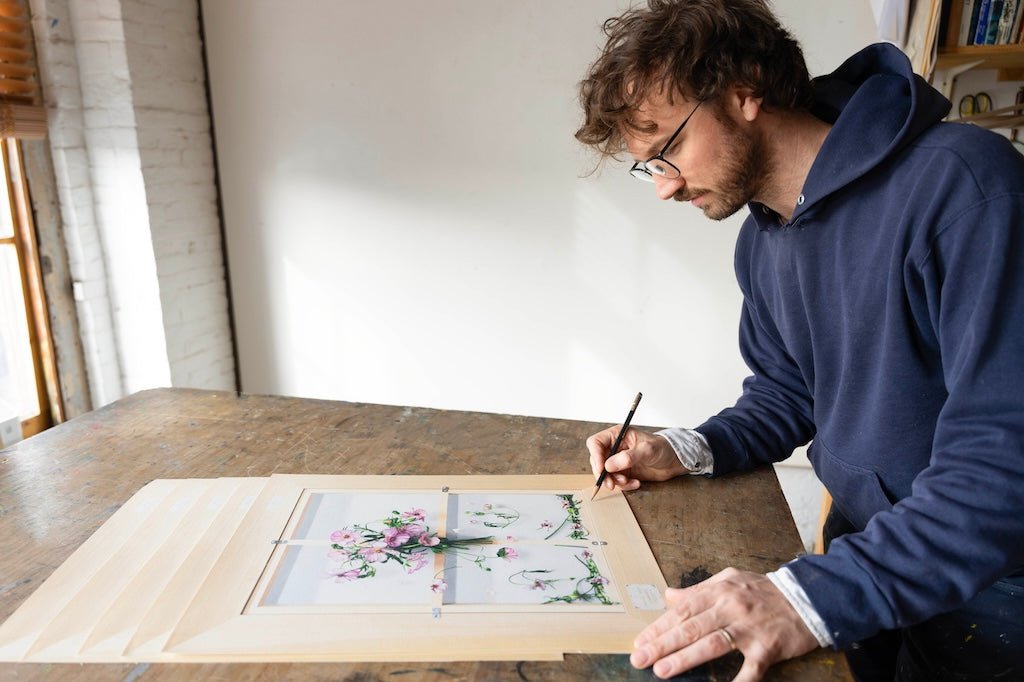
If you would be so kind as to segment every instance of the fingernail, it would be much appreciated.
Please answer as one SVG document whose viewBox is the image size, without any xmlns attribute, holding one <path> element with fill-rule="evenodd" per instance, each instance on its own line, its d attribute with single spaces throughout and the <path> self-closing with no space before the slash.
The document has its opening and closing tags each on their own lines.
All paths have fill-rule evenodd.
<svg viewBox="0 0 1024 682">
<path fill-rule="evenodd" d="M 647 653 L 643 650 L 636 650 L 631 654 L 630 660 L 632 665 L 637 668 L 645 668 L 649 663 Z"/>
</svg>

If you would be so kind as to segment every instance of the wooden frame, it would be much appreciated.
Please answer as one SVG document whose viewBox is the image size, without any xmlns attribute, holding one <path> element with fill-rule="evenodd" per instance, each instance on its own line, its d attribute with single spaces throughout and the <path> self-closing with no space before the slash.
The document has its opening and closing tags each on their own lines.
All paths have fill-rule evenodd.
<svg viewBox="0 0 1024 682">
<path fill-rule="evenodd" d="M 36 653 L 53 639 L 66 640 L 60 633 L 67 624 L 59 619 L 67 608 L 87 600 L 80 597 L 93 577 L 123 548 L 134 538 L 145 538 L 146 521 L 171 498 L 181 483 L 166 478 L 148 483 L 128 501 L 81 546 L 66 559 L 54 572 L 0 627 L 0 660 L 31 660 Z M 44 660 L 72 660 L 77 654 L 77 648 L 69 652 L 66 647 L 62 653 L 44 652 Z M 78 631 L 86 631 L 92 625 L 87 621 L 79 624 Z"/>
<path fill-rule="evenodd" d="M 663 610 L 664 581 L 622 494 L 604 495 L 582 509 L 595 528 L 595 548 L 601 548 L 615 582 L 623 585 L 621 609 L 593 611 L 557 607 L 544 613 L 514 609 L 455 609 L 434 604 L 418 609 L 369 608 L 325 613 L 285 613 L 270 616 L 258 610 L 247 612 L 256 585 L 266 580 L 278 542 L 299 520 L 293 513 L 307 490 L 360 490 L 478 492 L 487 491 L 575 492 L 586 501 L 585 487 L 593 486 L 589 476 L 414 476 L 390 477 L 331 476 L 274 476 L 254 505 L 264 512 L 247 519 L 169 640 L 167 650 L 173 654 L 206 657 L 227 651 L 247 660 L 346 660 L 354 661 L 441 660 L 547 659 L 558 658 L 566 651 L 606 653 L 631 651 L 634 635 Z M 631 591 L 637 594 L 636 602 L 629 598 Z M 250 551 L 262 545 L 263 552 Z"/>
<path fill-rule="evenodd" d="M 275 475 L 268 479 L 203 479 L 153 482 L 127 504 L 102 527 L 0 628 L 0 660 L 57 661 L 416 661 L 560 659 L 564 653 L 627 653 L 637 632 L 663 612 L 665 582 L 622 493 L 603 493 L 591 502 L 592 480 L 589 476 L 363 476 Z M 289 552 L 312 547 L 320 557 L 337 551 L 334 535 L 326 543 L 311 500 L 323 504 L 324 495 L 351 495 L 360 511 L 377 492 L 386 501 L 435 497 L 445 502 L 417 523 L 420 543 L 408 540 L 410 526 L 393 527 L 390 547 L 416 546 L 411 575 L 423 565 L 426 577 L 451 569 L 450 561 L 469 560 L 468 584 L 478 583 L 470 598 L 448 599 L 441 593 L 396 603 L 276 603 L 267 596 L 287 572 L 283 567 Z M 492 524 L 503 533 L 517 522 L 519 537 L 484 537 L 444 515 L 482 516 L 494 513 L 486 500 L 510 500 L 532 506 L 508 524 Z M 558 557 L 563 566 L 588 565 L 592 573 L 568 577 L 546 571 L 506 568 L 519 552 L 524 557 Z M 576 526 L 562 524 L 553 532 L 532 530 L 553 495 L 563 499 Z M 497 576 L 518 575 L 517 586 L 495 590 L 501 598 L 480 600 L 488 587 L 482 569 Z M 542 593 L 549 584 L 577 585 L 557 598 L 537 599 L 525 580 L 535 579 Z M 454 558 L 444 548 L 461 542 L 481 551 Z"/>
</svg>

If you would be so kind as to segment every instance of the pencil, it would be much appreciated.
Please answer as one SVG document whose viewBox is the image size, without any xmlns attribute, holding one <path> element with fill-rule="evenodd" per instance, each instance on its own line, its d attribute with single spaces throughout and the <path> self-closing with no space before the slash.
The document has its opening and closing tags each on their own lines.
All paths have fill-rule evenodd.
<svg viewBox="0 0 1024 682">
<path fill-rule="evenodd" d="M 635 398 L 624 422 L 606 458 L 613 456 L 618 450 L 637 407 L 642 397 L 642 393 L 638 392 Z M 591 499 L 593 500 L 601 488 L 601 486 L 607 475 L 607 469 L 603 468 L 597 480 L 594 492 Z"/>
</svg>

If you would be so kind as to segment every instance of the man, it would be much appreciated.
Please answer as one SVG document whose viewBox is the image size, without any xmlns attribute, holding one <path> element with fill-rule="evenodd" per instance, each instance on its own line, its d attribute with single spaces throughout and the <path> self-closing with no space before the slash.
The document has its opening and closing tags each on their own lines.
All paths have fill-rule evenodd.
<svg viewBox="0 0 1024 682">
<path fill-rule="evenodd" d="M 736 245 L 735 270 L 744 298 L 740 329 L 740 348 L 751 372 L 737 403 L 693 430 L 678 428 L 651 435 L 631 428 L 618 455 L 607 457 L 617 426 L 587 439 L 594 474 L 607 467 L 609 487 L 633 490 L 644 480 L 664 480 L 689 472 L 716 476 L 781 460 L 811 440 L 808 457 L 833 498 L 826 554 L 800 557 L 767 576 L 729 569 L 692 588 L 668 591 L 669 611 L 637 636 L 632 662 L 665 678 L 738 648 L 746 658 L 737 680 L 758 680 L 770 664 L 826 645 L 845 650 L 856 678 L 869 680 L 1024 679 L 1024 160 L 1003 137 L 966 124 L 942 122 L 950 103 L 913 73 L 908 60 L 892 45 L 874 45 L 853 56 L 832 75 L 810 81 L 800 48 L 761 0 L 653 0 L 605 23 L 606 47 L 579 87 L 586 120 L 576 136 L 608 158 L 629 153 L 634 177 L 652 181 L 658 198 L 689 202 L 716 220 L 750 207 Z"/>
</svg>

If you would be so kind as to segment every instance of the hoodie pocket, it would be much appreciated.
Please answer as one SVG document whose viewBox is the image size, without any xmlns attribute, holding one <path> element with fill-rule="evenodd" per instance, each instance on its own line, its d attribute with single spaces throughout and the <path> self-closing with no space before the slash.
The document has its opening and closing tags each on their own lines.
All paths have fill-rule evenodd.
<svg viewBox="0 0 1024 682">
<path fill-rule="evenodd" d="M 873 470 L 852 464 L 835 455 L 816 438 L 811 445 L 810 459 L 817 475 L 829 492 L 838 511 L 859 530 L 863 530 L 872 516 L 879 512 L 892 510 L 893 504 L 885 493 L 877 473 Z"/>
</svg>

